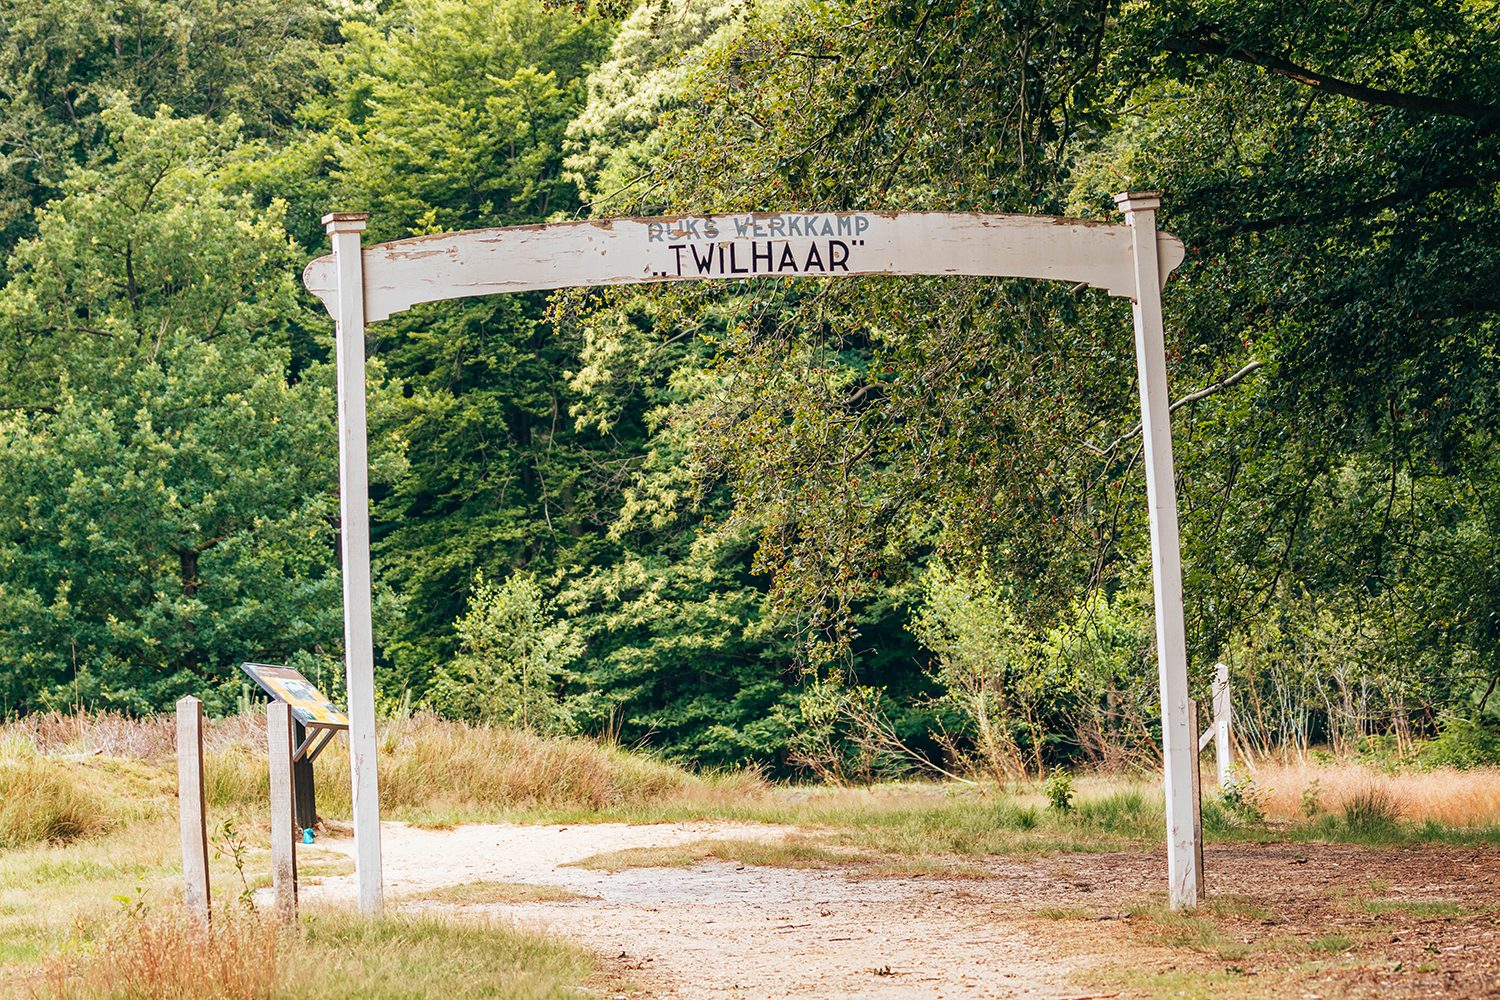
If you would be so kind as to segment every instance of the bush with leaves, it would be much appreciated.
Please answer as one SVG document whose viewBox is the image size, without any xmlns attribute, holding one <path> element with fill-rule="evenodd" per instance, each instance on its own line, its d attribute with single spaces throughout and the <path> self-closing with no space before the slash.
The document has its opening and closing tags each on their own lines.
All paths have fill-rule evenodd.
<svg viewBox="0 0 1500 1000">
<path fill-rule="evenodd" d="M 478 722 L 497 722 L 540 733 L 559 734 L 573 731 L 576 724 L 563 693 L 571 665 L 584 649 L 572 625 L 557 619 L 541 587 L 531 574 L 517 571 L 501 584 L 493 584 L 477 573 L 466 613 L 455 624 L 461 645 L 459 655 L 439 668 L 427 699 L 432 708 L 449 717 Z"/>
</svg>

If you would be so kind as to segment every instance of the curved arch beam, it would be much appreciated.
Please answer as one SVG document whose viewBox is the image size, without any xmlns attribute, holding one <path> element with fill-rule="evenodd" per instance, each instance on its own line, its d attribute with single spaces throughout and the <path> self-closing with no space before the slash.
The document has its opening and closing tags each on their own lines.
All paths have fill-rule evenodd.
<svg viewBox="0 0 1500 1000">
<path fill-rule="evenodd" d="M 1049 216 L 951 213 L 827 212 L 823 213 L 770 213 L 594 220 L 480 230 L 410 238 L 364 248 L 365 320 L 377 322 L 420 303 L 463 297 L 558 288 L 720 278 L 781 277 L 833 277 L 880 274 L 1003 276 L 1083 283 L 1119 297 L 1136 297 L 1131 227 Z M 334 314 L 338 288 L 332 255 L 311 261 L 304 273 L 304 283 Z M 1158 233 L 1159 272 L 1162 282 L 1185 258 L 1180 239 Z"/>
<path fill-rule="evenodd" d="M 1185 254 L 1180 240 L 1156 230 L 1156 192 L 1124 192 L 1115 197 L 1127 225 L 1110 225 L 1056 217 L 942 213 L 770 213 L 588 221 L 443 234 L 361 248 L 367 215 L 334 213 L 323 218 L 335 252 L 308 265 L 303 280 L 336 319 L 346 668 L 349 694 L 351 781 L 360 907 L 369 914 L 382 909 L 381 861 L 369 563 L 365 351 L 365 325 L 426 302 L 499 293 L 586 286 L 707 279 L 885 274 L 1005 276 L 1080 283 L 1132 301 L 1150 524 L 1161 697 L 1169 891 L 1172 908 L 1195 907 L 1203 896 L 1194 710 L 1189 693 L 1161 290 Z"/>
</svg>

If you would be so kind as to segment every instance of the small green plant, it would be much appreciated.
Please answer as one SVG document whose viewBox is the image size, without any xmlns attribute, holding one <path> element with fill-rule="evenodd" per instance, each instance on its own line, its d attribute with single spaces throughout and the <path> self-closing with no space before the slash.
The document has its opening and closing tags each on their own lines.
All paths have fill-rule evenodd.
<svg viewBox="0 0 1500 1000">
<path fill-rule="evenodd" d="M 249 850 L 248 845 L 231 819 L 225 819 L 212 839 L 212 844 L 217 855 L 228 858 L 234 866 L 242 888 L 235 898 L 247 912 L 254 912 L 253 889 L 250 885 L 246 872 L 246 862 Z"/>
<path fill-rule="evenodd" d="M 1319 778 L 1313 778 L 1303 790 L 1301 796 L 1300 810 L 1305 817 L 1312 819 L 1321 815 L 1323 811 L 1320 798 L 1321 792 L 1321 787 Z"/>
<path fill-rule="evenodd" d="M 236 700 L 236 714 L 243 717 L 252 715 L 255 709 L 255 705 L 249 681 L 242 681 L 239 690 Z"/>
<path fill-rule="evenodd" d="M 141 919 L 145 917 L 148 911 L 147 898 L 147 890 L 144 884 L 137 884 L 134 892 L 130 894 L 119 894 L 112 897 L 126 917 L 132 919 Z"/>
<path fill-rule="evenodd" d="M 1263 794 L 1253 776 L 1246 772 L 1234 767 L 1221 789 L 1222 803 L 1230 814 L 1239 821 L 1247 823 L 1258 823 L 1264 820 Z"/>
<path fill-rule="evenodd" d="M 1053 771 L 1046 781 L 1045 790 L 1051 808 L 1063 814 L 1069 813 L 1073 808 L 1074 789 L 1072 775 L 1066 769 L 1058 769 Z"/>
</svg>

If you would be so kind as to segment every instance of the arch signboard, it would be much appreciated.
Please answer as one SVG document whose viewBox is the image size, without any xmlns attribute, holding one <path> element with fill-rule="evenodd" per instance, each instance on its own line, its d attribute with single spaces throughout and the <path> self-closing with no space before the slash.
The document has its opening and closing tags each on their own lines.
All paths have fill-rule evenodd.
<svg viewBox="0 0 1500 1000">
<path fill-rule="evenodd" d="M 1154 598 L 1162 704 L 1169 885 L 1173 906 L 1195 906 L 1202 894 L 1201 847 L 1194 790 L 1197 750 L 1190 726 L 1177 516 L 1161 304 L 1161 287 L 1185 256 L 1181 241 L 1156 229 L 1157 194 L 1133 191 L 1116 196 L 1125 225 L 1046 216 L 907 212 L 780 212 L 595 220 L 439 234 L 361 247 L 367 214 L 338 212 L 323 218 L 334 252 L 307 265 L 303 281 L 336 319 L 345 629 L 357 877 L 361 909 L 376 913 L 382 903 L 370 594 L 364 327 L 427 301 L 559 288 L 694 280 L 808 277 L 835 278 L 882 274 L 998 276 L 1062 281 L 1089 286 L 1132 301 L 1152 542 Z"/>
</svg>

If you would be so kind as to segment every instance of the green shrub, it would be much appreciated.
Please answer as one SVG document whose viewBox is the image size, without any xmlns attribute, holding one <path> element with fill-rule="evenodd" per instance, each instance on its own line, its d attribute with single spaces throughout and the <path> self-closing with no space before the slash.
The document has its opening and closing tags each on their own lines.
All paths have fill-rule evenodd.
<svg viewBox="0 0 1500 1000">
<path fill-rule="evenodd" d="M 555 615 L 539 584 L 529 573 L 517 572 L 497 586 L 477 573 L 466 613 L 455 624 L 462 650 L 457 657 L 439 667 L 428 697 L 431 707 L 447 717 L 470 722 L 502 724 L 539 733 L 558 735 L 575 731 L 576 723 L 560 692 L 569 676 L 568 667 L 584 650 L 575 629 Z"/>
<path fill-rule="evenodd" d="M 1463 770 L 1484 766 L 1500 765 L 1500 728 L 1491 723 L 1449 715 L 1440 720 L 1439 736 L 1424 745 L 1419 752 L 1421 762 L 1428 767 L 1451 767 Z"/>
<path fill-rule="evenodd" d="M 1314 777 L 1303 790 L 1301 794 L 1300 808 L 1303 815 L 1311 820 L 1317 817 L 1323 812 L 1320 798 L 1321 790 L 1321 781 Z"/>
<path fill-rule="evenodd" d="M 1046 783 L 1045 790 L 1051 808 L 1065 814 L 1072 810 L 1074 794 L 1072 776 L 1067 770 L 1053 770 Z"/>
<path fill-rule="evenodd" d="M 1264 815 L 1261 790 L 1252 775 L 1237 768 L 1231 770 L 1228 779 L 1223 785 L 1221 791 L 1221 800 L 1225 809 L 1235 820 L 1245 823 L 1258 823 L 1263 821 Z"/>
</svg>

